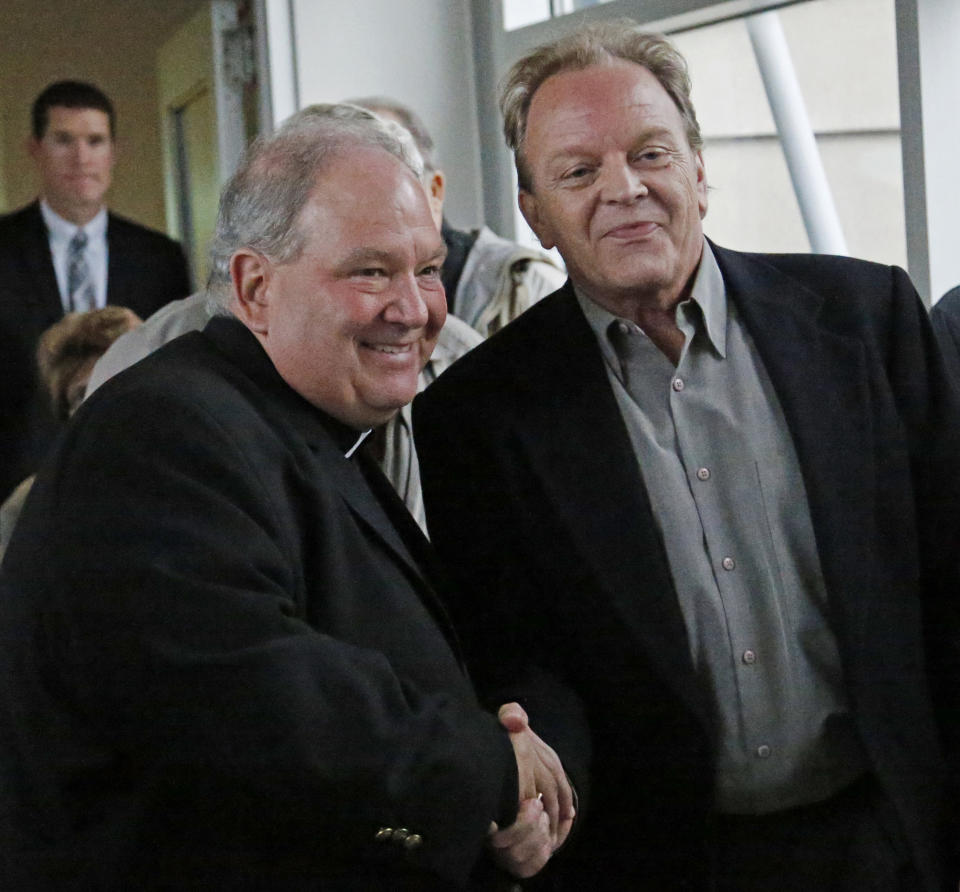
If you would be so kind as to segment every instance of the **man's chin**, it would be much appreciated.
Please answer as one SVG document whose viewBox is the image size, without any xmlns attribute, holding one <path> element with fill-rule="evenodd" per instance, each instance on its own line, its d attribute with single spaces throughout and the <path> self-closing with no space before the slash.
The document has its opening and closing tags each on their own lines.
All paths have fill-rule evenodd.
<svg viewBox="0 0 960 892">
<path fill-rule="evenodd" d="M 403 407 L 411 402 L 416 394 L 415 391 L 408 399 L 399 402 L 399 399 L 383 401 L 373 405 L 368 405 L 358 408 L 352 413 L 353 417 L 348 423 L 359 430 L 364 430 L 381 426 L 389 422 Z"/>
</svg>

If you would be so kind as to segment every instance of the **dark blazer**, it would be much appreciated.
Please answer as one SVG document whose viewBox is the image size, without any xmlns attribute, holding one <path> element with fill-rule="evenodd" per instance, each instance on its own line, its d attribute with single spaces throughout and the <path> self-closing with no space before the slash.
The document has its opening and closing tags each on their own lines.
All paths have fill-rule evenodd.
<svg viewBox="0 0 960 892">
<path fill-rule="evenodd" d="M 48 235 L 37 201 L 17 211 L 0 218 L 0 407 L 0 499 L 35 469 L 49 446 L 55 426 L 45 393 L 41 393 L 37 376 L 35 351 L 41 333 L 64 316 L 49 246 Z M 107 226 L 108 260 L 107 303 L 127 306 L 144 319 L 165 303 L 190 294 L 190 284 L 185 257 L 178 243 L 157 232 L 110 213 Z"/>
<path fill-rule="evenodd" d="M 371 461 L 343 457 L 357 436 L 308 404 L 284 383 L 253 336 L 235 319 L 215 318 L 205 331 L 184 336 L 106 384 L 77 412 L 40 473 L 0 571 L 0 857 L 2 889 L 446 889 L 464 884 L 480 854 L 490 820 L 511 821 L 517 812 L 517 772 L 511 744 L 494 716 L 479 709 L 431 575 L 428 543 Z M 378 831 L 406 829 L 407 841 Z"/>
<path fill-rule="evenodd" d="M 589 807 L 581 811 L 580 844 L 566 855 L 573 888 L 640 888 L 644 877 L 657 889 L 708 889 L 712 798 L 712 725 L 693 666 L 666 555 L 628 436 L 608 381 L 599 347 L 568 283 L 452 367 L 414 403 L 414 424 L 431 538 L 464 592 L 450 605 L 482 693 L 525 697 L 534 726 L 553 708 L 537 679 L 545 673 L 577 688 L 592 721 L 595 754 Z M 937 887 L 935 860 L 944 785 L 941 743 L 957 754 L 960 676 L 957 568 L 960 514 L 960 413 L 947 386 L 923 308 L 903 271 L 843 258 L 745 254 L 715 249 L 729 294 L 757 345 L 781 404 L 799 456 L 854 717 L 872 766 L 895 806 L 930 890 Z"/>
</svg>

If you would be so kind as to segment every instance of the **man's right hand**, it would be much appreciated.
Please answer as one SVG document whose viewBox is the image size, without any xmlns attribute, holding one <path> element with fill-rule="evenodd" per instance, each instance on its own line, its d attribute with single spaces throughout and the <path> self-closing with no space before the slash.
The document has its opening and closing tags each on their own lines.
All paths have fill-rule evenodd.
<svg viewBox="0 0 960 892">
<path fill-rule="evenodd" d="M 507 703 L 499 708 L 498 717 L 504 728 L 508 731 L 518 764 L 519 794 L 520 802 L 539 799 L 548 818 L 551 845 L 554 852 L 564 843 L 571 829 L 575 815 L 573 792 L 558 756 L 530 727 L 526 711 L 518 703 Z"/>
</svg>

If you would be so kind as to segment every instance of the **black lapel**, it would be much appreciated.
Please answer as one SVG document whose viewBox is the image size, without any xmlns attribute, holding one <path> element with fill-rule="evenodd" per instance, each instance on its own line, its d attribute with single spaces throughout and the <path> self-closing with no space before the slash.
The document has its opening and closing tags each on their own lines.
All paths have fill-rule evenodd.
<svg viewBox="0 0 960 892">
<path fill-rule="evenodd" d="M 862 578 L 869 563 L 869 545 L 873 532 L 873 483 L 877 476 L 873 464 L 870 386 L 864 347 L 859 340 L 832 332 L 819 322 L 824 298 L 782 272 L 761 256 L 745 255 L 714 247 L 727 289 L 755 343 L 782 406 L 802 470 L 818 550 L 834 616 L 843 626 L 836 630 L 847 637 L 870 625 L 858 621 L 856 611 L 867 606 L 862 598 L 856 605 L 841 596 L 853 580 Z"/>
<path fill-rule="evenodd" d="M 21 245 L 23 257 L 34 283 L 34 287 L 27 296 L 39 306 L 42 319 L 42 328 L 48 327 L 63 317 L 63 307 L 49 246 L 49 236 L 41 214 L 39 202 L 34 202 L 24 210 L 26 224 L 23 228 Z"/>
<path fill-rule="evenodd" d="M 706 722 L 706 711 L 687 644 L 687 635 L 664 549 L 629 437 L 609 382 L 599 347 L 568 283 L 553 301 L 553 319 L 543 320 L 542 331 L 550 331 L 551 345 L 537 350 L 536 397 L 529 408 L 534 416 L 520 426 L 519 435 L 532 457 L 533 474 L 543 469 L 541 484 L 578 546 L 579 556 L 592 570 L 603 589 L 597 596 L 612 605 L 662 675 L 663 680 L 683 697 L 690 708 Z"/>
<path fill-rule="evenodd" d="M 377 468 L 362 467 L 366 457 L 345 458 L 343 444 L 338 442 L 330 428 L 343 427 L 303 399 L 284 382 L 263 349 L 242 323 L 232 317 L 218 316 L 211 319 L 203 333 L 267 395 L 264 410 L 274 416 L 278 425 L 293 427 L 308 445 L 325 475 L 357 518 L 387 549 L 396 559 L 447 638 L 459 660 L 462 654 L 452 626 L 427 574 L 434 562 L 424 557 L 433 551 L 391 485 Z"/>
<path fill-rule="evenodd" d="M 416 571 L 422 598 L 448 639 L 462 667 L 466 671 L 458 636 L 443 601 L 443 595 L 451 583 L 443 570 L 431 544 L 378 464 L 365 447 L 370 444 L 365 443 L 354 459 L 395 531 L 399 534 L 412 559 L 412 566 Z"/>
<path fill-rule="evenodd" d="M 315 420 L 308 430 L 301 427 L 324 472 L 359 521 L 378 537 L 406 571 L 406 575 L 445 636 L 463 669 L 462 650 L 451 621 L 437 593 L 442 584 L 438 575 L 428 574 L 428 570 L 435 568 L 430 545 L 392 486 L 372 458 L 366 455 L 362 448 L 351 459 L 346 459 L 339 445 L 317 428 Z"/>
<path fill-rule="evenodd" d="M 123 223 L 112 214 L 108 214 L 108 220 L 106 233 L 108 250 L 107 293 L 107 303 L 128 303 L 129 295 L 138 293 L 137 275 L 142 275 L 142 271 L 137 271 L 135 258 L 131 256 L 129 242 L 123 229 Z"/>
</svg>

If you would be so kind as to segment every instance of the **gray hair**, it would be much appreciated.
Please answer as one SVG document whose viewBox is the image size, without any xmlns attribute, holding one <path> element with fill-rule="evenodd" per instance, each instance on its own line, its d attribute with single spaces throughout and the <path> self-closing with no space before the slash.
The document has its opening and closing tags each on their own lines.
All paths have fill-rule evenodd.
<svg viewBox="0 0 960 892">
<path fill-rule="evenodd" d="M 548 77 L 570 70 L 579 70 L 621 59 L 637 64 L 649 70 L 663 87 L 678 109 L 684 122 L 687 140 L 692 151 L 699 151 L 703 144 L 700 128 L 690 96 L 691 84 L 686 63 L 683 57 L 663 35 L 645 32 L 632 20 L 623 19 L 584 26 L 571 34 L 535 49 L 512 66 L 502 82 L 500 90 L 500 109 L 503 117 L 505 141 L 514 154 L 519 186 L 525 191 L 532 192 L 532 180 L 523 154 L 529 108 L 534 94 Z"/>
<path fill-rule="evenodd" d="M 207 286 L 210 301 L 223 311 L 230 302 L 230 259 L 241 248 L 253 250 L 278 264 L 296 260 L 303 248 L 304 236 L 297 224 L 300 214 L 324 169 L 347 151 L 359 147 L 381 148 L 402 161 L 420 181 L 423 174 L 423 163 L 409 135 L 395 124 L 383 121 L 366 109 L 347 104 L 317 104 L 305 108 L 291 116 L 272 134 L 260 137 L 250 146 L 239 168 L 222 190 L 215 233 L 210 248 L 210 273 Z"/>
<path fill-rule="evenodd" d="M 385 96 L 371 96 L 350 100 L 351 103 L 378 114 L 385 114 L 398 122 L 411 134 L 422 157 L 426 171 L 433 172 L 438 169 L 438 163 L 434 140 L 420 116 L 410 108 L 396 100 Z"/>
</svg>

